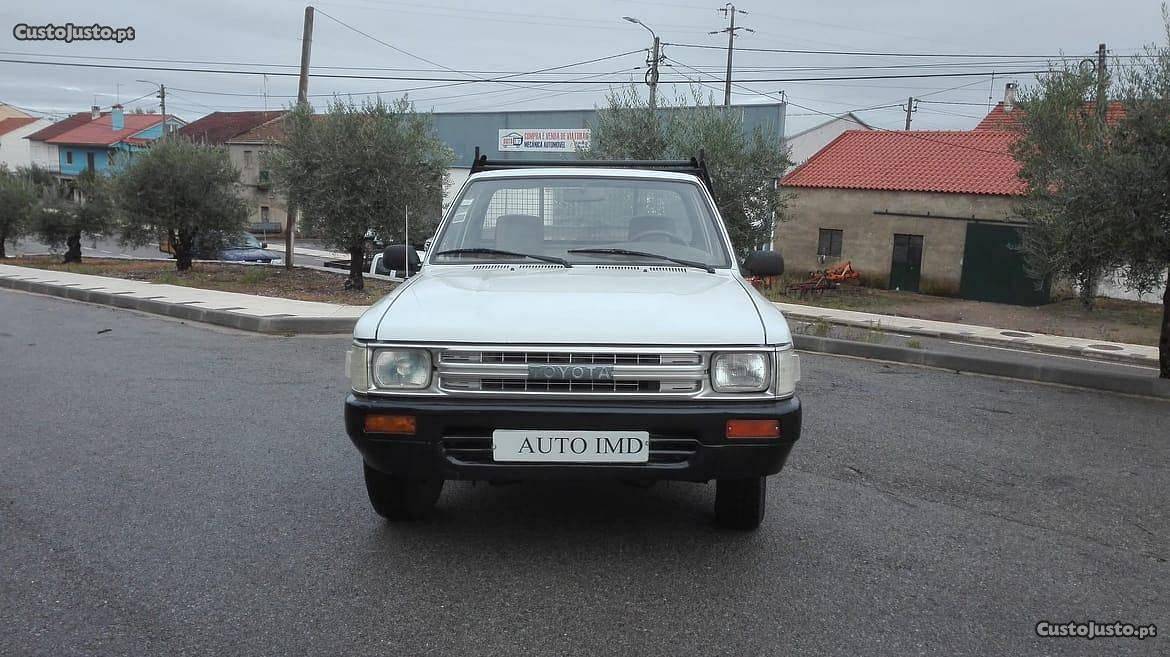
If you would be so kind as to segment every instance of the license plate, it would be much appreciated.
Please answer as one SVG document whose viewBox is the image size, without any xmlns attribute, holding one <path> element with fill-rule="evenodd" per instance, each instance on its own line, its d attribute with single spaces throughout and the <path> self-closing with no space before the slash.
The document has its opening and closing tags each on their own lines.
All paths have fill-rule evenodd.
<svg viewBox="0 0 1170 657">
<path fill-rule="evenodd" d="M 644 431 L 581 431 L 559 430 L 519 430 L 501 429 L 493 431 L 493 460 L 499 462 L 617 463 L 647 463 L 649 455 L 649 433 Z"/>
</svg>

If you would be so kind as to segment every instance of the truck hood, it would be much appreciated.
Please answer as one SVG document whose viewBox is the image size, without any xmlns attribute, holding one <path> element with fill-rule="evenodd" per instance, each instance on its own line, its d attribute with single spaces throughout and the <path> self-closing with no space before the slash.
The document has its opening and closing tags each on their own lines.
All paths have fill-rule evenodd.
<svg viewBox="0 0 1170 657">
<path fill-rule="evenodd" d="M 550 344 L 765 345 L 768 337 L 788 341 L 786 326 L 783 335 L 766 336 L 757 302 L 738 278 L 725 273 L 711 274 L 697 270 L 628 268 L 607 270 L 588 266 L 549 269 L 539 265 L 529 267 L 479 268 L 460 266 L 429 268 L 370 309 L 359 323 L 354 336 L 389 341 Z"/>
</svg>

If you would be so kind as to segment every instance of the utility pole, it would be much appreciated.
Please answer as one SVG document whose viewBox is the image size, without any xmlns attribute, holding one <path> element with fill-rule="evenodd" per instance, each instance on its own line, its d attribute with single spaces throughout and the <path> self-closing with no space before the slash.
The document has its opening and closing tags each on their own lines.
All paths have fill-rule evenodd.
<svg viewBox="0 0 1170 657">
<path fill-rule="evenodd" d="M 650 66 L 647 75 L 647 83 L 650 89 L 649 94 L 649 101 L 651 109 L 656 108 L 656 90 L 659 77 L 660 43 L 660 38 L 654 35 Z"/>
<path fill-rule="evenodd" d="M 1107 95 L 1106 45 L 1102 43 L 1098 45 L 1097 60 L 1097 80 L 1096 107 L 1100 124 L 1103 128 L 1106 123 L 1108 102 Z"/>
<path fill-rule="evenodd" d="M 165 85 L 163 84 L 147 80 L 135 80 L 138 82 L 157 86 L 159 90 L 157 96 L 160 100 L 160 108 L 162 119 L 162 131 L 161 136 L 166 137 L 169 131 L 169 127 L 166 118 L 166 92 Z"/>
<path fill-rule="evenodd" d="M 659 78 L 659 66 L 661 58 L 661 43 L 659 38 L 653 30 L 641 20 L 637 18 L 629 16 L 622 16 L 623 20 L 642 26 L 645 29 L 650 33 L 653 39 L 651 54 L 647 62 L 648 67 L 645 79 L 646 83 L 649 87 L 649 104 L 652 109 L 656 107 L 656 91 Z"/>
<path fill-rule="evenodd" d="M 911 121 L 912 113 L 917 110 L 915 98 L 911 96 L 905 106 L 905 130 L 909 131 L 911 127 Z"/>
<path fill-rule="evenodd" d="M 298 89 L 298 107 L 307 105 L 312 36 L 314 20 L 314 8 L 306 5 L 304 17 L 299 82 Z M 295 241 L 295 231 L 297 212 L 295 205 L 290 201 L 287 206 L 287 222 L 285 236 L 285 268 L 293 269 Z"/>
<path fill-rule="evenodd" d="M 724 106 L 729 107 L 731 103 L 732 70 L 733 60 L 734 39 L 737 34 L 737 30 L 743 30 L 754 33 L 753 29 L 747 27 L 735 25 L 735 17 L 737 13 L 747 15 L 746 11 L 736 9 L 732 3 L 728 2 L 724 7 L 717 10 L 729 19 L 729 27 L 717 31 L 713 31 L 708 34 L 728 33 L 728 44 Z"/>
<path fill-rule="evenodd" d="M 168 131 L 166 105 L 166 93 L 165 84 L 159 83 L 159 89 L 160 109 L 163 121 L 162 128 L 162 132 L 163 136 L 166 136 Z"/>
</svg>

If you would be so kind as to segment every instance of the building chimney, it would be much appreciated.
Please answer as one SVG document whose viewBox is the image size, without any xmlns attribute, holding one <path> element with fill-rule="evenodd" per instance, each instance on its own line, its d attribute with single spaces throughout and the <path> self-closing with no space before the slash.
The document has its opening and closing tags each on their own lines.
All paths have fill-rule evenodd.
<svg viewBox="0 0 1170 657">
<path fill-rule="evenodd" d="M 112 105 L 111 120 L 112 129 L 116 131 L 121 131 L 125 128 L 123 107 L 119 104 Z"/>
<path fill-rule="evenodd" d="M 101 115 L 101 110 L 99 106 L 91 106 L 91 120 L 97 120 Z"/>
<path fill-rule="evenodd" d="M 1013 82 L 1010 82 L 1005 85 L 1003 108 L 1005 112 L 1010 112 L 1013 110 L 1016 98 L 1017 83 Z"/>
</svg>

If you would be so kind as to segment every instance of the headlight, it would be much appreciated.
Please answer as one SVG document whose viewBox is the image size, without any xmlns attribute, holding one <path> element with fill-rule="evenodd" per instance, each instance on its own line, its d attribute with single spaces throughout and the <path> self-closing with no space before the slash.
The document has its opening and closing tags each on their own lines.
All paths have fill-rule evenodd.
<svg viewBox="0 0 1170 657">
<path fill-rule="evenodd" d="M 383 349 L 375 352 L 373 357 L 371 371 L 373 384 L 378 388 L 415 390 L 429 387 L 431 372 L 431 357 L 429 351 L 417 349 Z"/>
<path fill-rule="evenodd" d="M 768 389 L 770 380 L 769 354 L 754 352 L 745 353 L 724 353 L 715 355 L 712 364 L 711 378 L 713 387 L 716 392 L 758 392 Z"/>
</svg>

